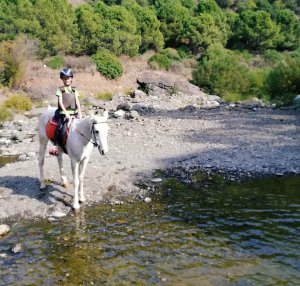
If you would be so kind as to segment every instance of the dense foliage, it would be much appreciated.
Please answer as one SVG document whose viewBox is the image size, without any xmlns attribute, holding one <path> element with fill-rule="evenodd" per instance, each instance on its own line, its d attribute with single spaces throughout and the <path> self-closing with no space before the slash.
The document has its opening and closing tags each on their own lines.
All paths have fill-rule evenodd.
<svg viewBox="0 0 300 286">
<path fill-rule="evenodd" d="M 265 69 L 255 69 L 244 62 L 235 50 L 249 51 L 252 55 L 269 53 L 275 55 L 277 51 L 284 54 L 300 49 L 300 24 L 295 12 L 297 5 L 296 0 L 183 0 L 91 0 L 81 5 L 73 6 L 66 0 L 1 0 L 0 5 L 0 85 L 17 86 L 22 70 L 20 58 L 15 58 L 17 48 L 15 42 L 21 35 L 26 35 L 26 38 L 35 40 L 38 46 L 38 56 L 42 58 L 52 56 L 90 56 L 95 55 L 104 49 L 116 56 L 123 54 L 134 56 L 153 48 L 158 53 L 149 62 L 155 62 L 162 68 L 168 69 L 173 60 L 164 51 L 168 48 L 177 49 L 179 53 L 184 50 L 186 54 L 190 53 L 199 59 L 199 65 L 194 74 L 194 82 L 219 95 L 239 93 L 243 98 L 257 93 L 264 94 L 269 93 L 270 98 L 277 98 L 269 83 L 271 79 L 265 80 L 271 66 L 275 67 L 280 61 L 270 64 L 267 60 L 263 61 Z M 297 57 L 291 56 L 285 64 L 281 64 L 279 69 L 283 72 L 285 65 L 297 66 Z M 244 78 L 236 80 L 232 87 L 229 79 L 231 75 Z M 299 92 L 297 87 L 291 88 L 285 85 L 289 93 Z M 216 70 L 221 74 L 219 79 L 210 70 Z M 235 74 L 239 69 L 246 70 L 242 75 Z M 54 68 L 60 62 L 53 61 Z M 274 72 L 269 78 L 276 78 Z M 285 71 L 286 77 L 292 75 Z"/>
<path fill-rule="evenodd" d="M 123 71 L 123 68 L 117 57 L 109 51 L 103 48 L 102 48 L 95 54 L 92 57 L 96 65 L 98 71 L 102 73 L 105 76 L 111 79 L 115 79 L 121 76 Z"/>
</svg>

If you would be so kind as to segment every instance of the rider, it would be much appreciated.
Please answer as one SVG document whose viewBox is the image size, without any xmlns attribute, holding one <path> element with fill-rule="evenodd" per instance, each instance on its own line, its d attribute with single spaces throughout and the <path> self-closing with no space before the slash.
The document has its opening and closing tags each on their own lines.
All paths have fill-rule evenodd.
<svg viewBox="0 0 300 286">
<path fill-rule="evenodd" d="M 61 136 L 63 136 L 65 127 L 65 122 L 71 123 L 71 120 L 76 117 L 77 118 L 81 118 L 81 110 L 80 103 L 78 97 L 79 95 L 77 89 L 74 87 L 72 87 L 73 73 L 70 68 L 63 68 L 60 73 L 60 77 L 64 85 L 58 88 L 56 92 L 56 96 L 58 97 L 58 108 L 55 113 L 55 118 L 58 123 L 55 135 L 54 144 L 53 148 L 48 152 L 53 155 L 57 155 L 58 151 L 57 146 Z"/>
</svg>

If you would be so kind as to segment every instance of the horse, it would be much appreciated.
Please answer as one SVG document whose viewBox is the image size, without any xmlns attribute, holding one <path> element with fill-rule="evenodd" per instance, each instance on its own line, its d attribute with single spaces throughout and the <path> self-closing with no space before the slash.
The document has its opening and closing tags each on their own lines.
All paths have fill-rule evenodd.
<svg viewBox="0 0 300 286">
<path fill-rule="evenodd" d="M 105 155 L 108 151 L 108 145 L 107 141 L 108 131 L 109 128 L 107 123 L 108 115 L 108 111 L 105 110 L 102 116 L 98 115 L 91 115 L 81 119 L 73 119 L 69 129 L 69 134 L 65 146 L 67 153 L 70 158 L 73 177 L 74 191 L 74 195 L 73 206 L 74 210 L 79 210 L 80 206 L 79 202 L 85 202 L 84 189 L 84 177 L 87 164 L 91 153 L 94 147 L 97 147 L 101 155 Z M 43 112 L 39 118 L 39 126 L 38 130 L 39 142 L 39 161 L 40 183 L 41 191 L 46 187 L 45 182 L 43 168 L 44 164 L 45 152 L 49 139 L 47 135 L 46 128 L 48 121 L 52 119 L 56 108 L 50 109 L 49 108 Z M 62 157 L 64 152 L 62 148 L 58 146 L 58 153 L 57 157 L 61 179 L 64 187 L 68 187 L 68 182 L 64 172 Z M 79 191 L 79 197 L 78 194 L 78 189 Z"/>
</svg>

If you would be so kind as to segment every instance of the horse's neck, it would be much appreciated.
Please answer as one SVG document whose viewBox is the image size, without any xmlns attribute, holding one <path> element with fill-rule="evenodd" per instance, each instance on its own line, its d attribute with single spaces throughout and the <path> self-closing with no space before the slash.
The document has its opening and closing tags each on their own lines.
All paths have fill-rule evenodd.
<svg viewBox="0 0 300 286">
<path fill-rule="evenodd" d="M 86 137 L 90 139 L 92 134 L 91 135 L 92 125 L 92 119 L 91 117 L 87 117 L 82 119 L 77 119 L 74 123 L 76 129 L 80 132 Z"/>
</svg>

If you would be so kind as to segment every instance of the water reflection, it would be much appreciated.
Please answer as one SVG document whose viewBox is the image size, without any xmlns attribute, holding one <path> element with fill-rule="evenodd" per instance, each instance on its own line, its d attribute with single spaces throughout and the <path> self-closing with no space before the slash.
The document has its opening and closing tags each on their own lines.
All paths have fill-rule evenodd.
<svg viewBox="0 0 300 286">
<path fill-rule="evenodd" d="M 54 224 L 44 222 L 20 224 L 15 225 L 11 234 L 1 239 L 0 250 L 2 257 L 0 264 L 0 278 L 2 285 L 97 285 L 300 285 L 300 270 L 300 198 L 298 188 L 300 184 L 300 177 L 274 178 L 251 182 L 243 185 L 215 180 L 209 180 L 193 187 L 187 187 L 172 179 L 168 180 L 149 204 L 142 203 L 114 206 L 103 205 L 96 208 L 83 210 Z M 16 255 L 9 252 L 10 246 L 20 242 L 24 245 L 24 251 Z"/>
</svg>

